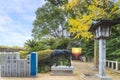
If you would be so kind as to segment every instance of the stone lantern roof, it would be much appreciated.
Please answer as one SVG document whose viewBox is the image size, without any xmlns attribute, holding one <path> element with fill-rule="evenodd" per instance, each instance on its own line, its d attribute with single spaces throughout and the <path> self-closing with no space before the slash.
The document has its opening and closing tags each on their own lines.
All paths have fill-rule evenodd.
<svg viewBox="0 0 120 80">
<path fill-rule="evenodd" d="M 120 18 L 116 18 L 118 19 L 108 20 L 104 20 L 96 21 L 94 24 L 93 22 L 88 31 L 91 32 L 95 32 L 96 28 L 100 26 L 102 27 L 109 26 L 113 26 L 119 24 L 120 24 Z"/>
</svg>

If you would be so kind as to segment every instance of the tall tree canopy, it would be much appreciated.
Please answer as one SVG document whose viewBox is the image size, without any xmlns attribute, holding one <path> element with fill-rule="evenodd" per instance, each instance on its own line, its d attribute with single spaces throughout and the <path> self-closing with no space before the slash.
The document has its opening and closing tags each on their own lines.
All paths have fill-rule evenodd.
<svg viewBox="0 0 120 80">
<path fill-rule="evenodd" d="M 70 28 L 69 27 L 69 32 L 73 34 L 75 37 L 76 38 L 80 38 L 87 39 L 92 38 L 92 35 L 88 32 L 88 28 L 89 28 L 93 21 L 95 21 L 103 19 L 111 19 L 116 18 L 120 16 L 120 0 L 69 0 L 68 4 L 65 3 L 64 5 L 64 2 L 62 7 L 64 7 L 64 8 L 68 13 L 69 18 L 68 21 Z M 60 3 L 60 1 L 58 0 L 57 1 L 57 3 Z M 66 1 L 67 0 L 63 0 L 61 1 Z M 54 3 L 55 5 L 55 2 Z"/>
<path fill-rule="evenodd" d="M 65 11 L 55 6 L 48 2 L 40 8 L 37 9 L 36 14 L 36 18 L 33 24 L 34 24 L 34 27 L 32 33 L 33 31 L 33 35 L 35 39 L 40 39 L 42 37 L 47 37 L 45 36 L 49 37 L 47 36 L 51 37 L 58 38 L 66 36 L 65 33 L 67 33 L 67 28 L 65 27 L 66 19 Z"/>
<path fill-rule="evenodd" d="M 64 7 L 65 11 L 68 13 L 68 17 L 69 31 L 71 33 L 76 37 L 74 38 L 80 38 L 87 39 L 92 38 L 92 36 L 89 32 L 88 34 L 88 29 L 92 23 L 93 21 L 97 21 L 103 19 L 114 19 L 120 17 L 120 0 L 67 0 L 69 1 L 66 5 L 66 3 L 64 4 L 63 2 L 62 6 L 58 5 L 56 6 Z M 110 38 L 107 42 L 107 58 L 111 60 L 116 60 L 120 61 L 119 56 L 120 58 L 120 47 L 119 49 L 120 41 L 120 36 L 119 38 L 120 34 L 119 33 L 120 29 L 120 25 L 116 25 L 116 27 L 113 27 L 112 30 L 112 35 L 111 40 Z M 90 43 L 92 42 L 86 44 L 86 42 L 82 41 L 83 44 L 81 46 L 83 49 L 83 53 L 87 53 L 91 55 L 92 52 L 93 54 L 93 43 Z M 60 0 L 56 0 L 54 1 L 57 1 L 57 3 L 60 3 Z M 90 44 L 89 46 L 92 48 L 88 48 L 88 44 Z M 54 5 L 55 3 L 55 2 L 53 3 Z M 64 1 L 66 0 L 61 0 Z M 51 0 L 49 0 L 47 0 L 49 1 Z M 52 0 L 53 2 L 54 0 Z"/>
<path fill-rule="evenodd" d="M 60 6 L 64 4 L 68 3 L 69 0 L 47 0 L 48 1 L 57 6 Z M 46 0 L 45 0 L 45 1 L 46 1 Z"/>
<path fill-rule="evenodd" d="M 120 2 L 114 2 L 110 0 L 86 0 L 82 1 L 84 0 L 72 0 L 71 2 L 66 5 L 65 4 L 66 10 L 67 10 L 71 13 L 70 14 L 74 12 L 74 14 L 73 14 L 69 17 L 68 21 L 70 25 L 71 26 L 69 31 L 77 36 L 74 37 L 80 38 L 79 37 L 87 39 L 91 38 L 92 36 L 89 32 L 88 34 L 88 29 L 94 20 L 95 21 L 103 19 L 111 19 L 116 18 L 120 16 L 120 10 L 119 5 L 118 3 Z"/>
</svg>

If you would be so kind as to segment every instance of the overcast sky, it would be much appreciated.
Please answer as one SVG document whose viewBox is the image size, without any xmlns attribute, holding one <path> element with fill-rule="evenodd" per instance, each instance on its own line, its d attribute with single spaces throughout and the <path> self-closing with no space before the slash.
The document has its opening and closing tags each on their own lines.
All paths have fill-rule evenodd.
<svg viewBox="0 0 120 80">
<path fill-rule="evenodd" d="M 45 5 L 45 1 L 43 0 L 0 0 L 0 46 L 4 45 L 5 46 L 21 46 L 21 47 L 23 46 L 25 41 L 29 39 L 31 39 L 31 33 L 33 26 L 34 25 L 32 25 L 35 18 L 36 17 L 35 12 L 39 6 L 40 8 L 44 3 Z"/>
</svg>

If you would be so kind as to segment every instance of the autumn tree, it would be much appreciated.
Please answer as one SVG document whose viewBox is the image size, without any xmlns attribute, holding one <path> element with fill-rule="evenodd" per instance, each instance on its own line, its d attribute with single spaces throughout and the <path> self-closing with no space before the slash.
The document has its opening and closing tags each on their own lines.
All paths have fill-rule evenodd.
<svg viewBox="0 0 120 80">
<path fill-rule="evenodd" d="M 114 19 L 120 17 L 120 0 L 69 0 L 68 4 L 62 4 L 61 8 L 62 7 L 65 7 L 62 9 L 65 9 L 68 14 L 68 16 L 69 32 L 72 33 L 73 36 L 75 36 L 75 38 L 81 39 L 81 38 L 86 40 L 87 38 L 87 40 L 91 38 L 92 38 L 92 34 L 87 32 L 89 31 L 88 30 L 91 25 L 93 21 L 98 21 L 104 19 Z M 107 49 L 107 53 L 113 53 L 111 54 L 107 54 L 108 57 L 109 55 L 109 59 L 113 60 L 115 59 L 119 59 L 113 57 L 115 54 L 120 56 L 120 52 L 118 51 L 120 51 L 118 46 L 113 48 L 116 44 L 119 45 L 120 34 L 118 33 L 120 29 L 119 25 L 116 26 L 116 27 L 112 29 L 112 36 L 113 36 L 109 41 L 108 39 L 107 46 L 108 46 Z M 88 45 L 93 47 L 93 43 L 87 43 L 82 40 L 82 44 L 83 42 L 82 46 L 83 49 L 87 49 L 82 51 L 88 51 L 84 53 L 90 53 L 91 56 L 91 50 L 93 49 L 89 48 L 88 50 L 87 44 Z M 60 4 L 59 0 L 56 0 L 58 4 L 59 2 Z M 83 45 L 87 45 L 85 46 L 83 46 Z M 114 36 L 114 40 L 113 38 Z"/>
<path fill-rule="evenodd" d="M 103 19 L 113 19 L 119 17 L 120 13 L 120 9 L 118 3 L 119 2 L 114 2 L 110 0 L 86 0 L 82 1 L 84 0 L 72 0 L 71 2 L 66 5 L 65 4 L 66 10 L 70 12 L 70 14 L 74 12 L 74 14 L 70 15 L 68 21 L 70 25 L 70 28 L 69 33 L 70 31 L 73 35 L 74 33 L 76 38 L 81 38 L 79 37 L 83 38 L 88 39 L 92 37 L 92 35 L 88 32 L 88 28 L 89 28 L 93 21 L 97 21 Z"/>
<path fill-rule="evenodd" d="M 93 21 L 97 21 L 103 19 L 112 19 L 116 18 L 120 16 L 120 0 L 68 0 L 69 1 L 67 5 L 65 2 L 65 4 L 63 3 L 64 6 L 60 6 L 65 8 L 62 9 L 65 9 L 68 14 L 69 17 L 68 22 L 70 27 L 69 28 L 69 32 L 73 34 L 75 37 L 76 38 L 88 39 L 92 38 L 92 35 L 88 32 L 88 28 L 89 28 Z M 60 3 L 60 1 L 58 0 L 54 0 L 58 3 Z M 67 0 L 62 0 L 62 1 L 66 1 Z M 55 2 L 54 3 L 55 5 Z"/>
</svg>

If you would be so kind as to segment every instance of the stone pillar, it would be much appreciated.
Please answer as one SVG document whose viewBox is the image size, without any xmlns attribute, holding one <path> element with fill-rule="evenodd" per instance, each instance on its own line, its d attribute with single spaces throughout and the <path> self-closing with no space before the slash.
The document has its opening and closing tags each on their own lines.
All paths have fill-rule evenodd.
<svg viewBox="0 0 120 80">
<path fill-rule="evenodd" d="M 99 79 L 102 80 L 111 80 L 111 78 L 107 77 L 106 74 L 106 40 L 104 39 L 99 39 Z"/>
<path fill-rule="evenodd" d="M 105 71 L 106 73 L 106 40 L 104 39 L 100 39 L 99 42 L 99 75 L 101 76 L 105 76 L 106 75 Z"/>
</svg>

